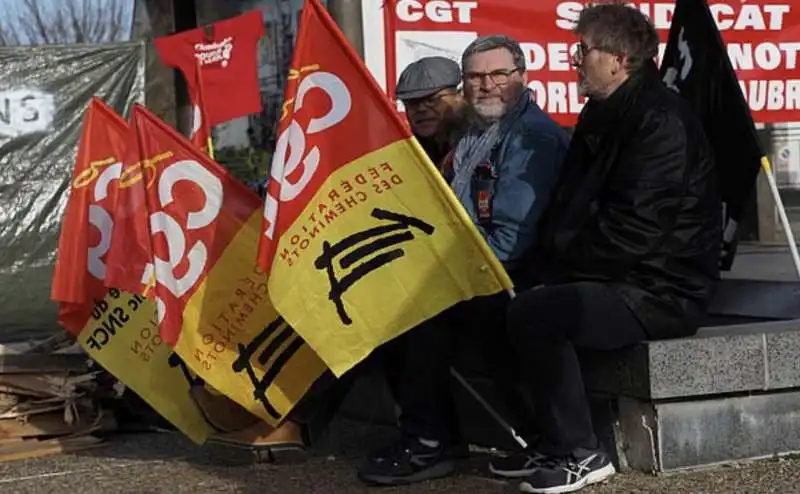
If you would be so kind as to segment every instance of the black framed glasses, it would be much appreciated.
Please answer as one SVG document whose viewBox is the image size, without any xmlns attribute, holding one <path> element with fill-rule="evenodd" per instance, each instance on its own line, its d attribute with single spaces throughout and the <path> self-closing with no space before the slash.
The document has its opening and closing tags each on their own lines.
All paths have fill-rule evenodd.
<svg viewBox="0 0 800 494">
<path fill-rule="evenodd" d="M 456 94 L 457 92 L 453 90 L 436 93 L 428 97 L 404 100 L 403 105 L 408 109 L 417 109 L 422 107 L 435 108 L 438 103 L 442 98 Z"/>
<path fill-rule="evenodd" d="M 464 81 L 472 86 L 479 86 L 487 78 L 492 84 L 501 86 L 507 84 L 512 76 L 516 73 L 524 70 L 520 68 L 514 68 L 512 69 L 499 69 L 489 72 L 464 72 L 463 77 Z"/>
<path fill-rule="evenodd" d="M 572 60 L 575 65 L 580 65 L 591 52 L 595 50 L 603 51 L 602 47 L 596 46 L 589 47 L 581 41 L 574 47 L 572 51 Z"/>
</svg>

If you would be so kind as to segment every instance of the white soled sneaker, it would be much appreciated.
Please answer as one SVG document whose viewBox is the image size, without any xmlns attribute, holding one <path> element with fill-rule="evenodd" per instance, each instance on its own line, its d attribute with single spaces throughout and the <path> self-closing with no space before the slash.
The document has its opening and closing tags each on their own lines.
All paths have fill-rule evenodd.
<svg viewBox="0 0 800 494">
<path fill-rule="evenodd" d="M 601 451 L 591 451 L 579 450 L 572 455 L 565 457 L 547 459 L 528 477 L 521 482 L 519 488 L 522 493 L 557 494 L 575 492 L 589 485 L 603 482 L 616 473 L 615 468 L 606 454 Z"/>
</svg>

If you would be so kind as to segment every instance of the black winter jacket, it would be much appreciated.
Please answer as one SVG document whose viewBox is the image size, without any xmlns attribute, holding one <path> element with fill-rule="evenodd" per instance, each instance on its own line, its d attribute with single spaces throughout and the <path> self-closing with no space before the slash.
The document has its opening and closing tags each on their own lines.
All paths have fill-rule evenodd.
<svg viewBox="0 0 800 494">
<path fill-rule="evenodd" d="M 721 205 L 711 151 L 699 120 L 681 98 L 662 83 L 654 63 L 633 75 L 605 101 L 589 101 L 580 115 L 554 196 L 541 221 L 535 266 L 545 282 L 597 281 L 611 283 L 643 325 L 650 339 L 678 337 L 694 334 L 707 306 L 719 273 L 718 266 L 721 244 Z"/>
</svg>

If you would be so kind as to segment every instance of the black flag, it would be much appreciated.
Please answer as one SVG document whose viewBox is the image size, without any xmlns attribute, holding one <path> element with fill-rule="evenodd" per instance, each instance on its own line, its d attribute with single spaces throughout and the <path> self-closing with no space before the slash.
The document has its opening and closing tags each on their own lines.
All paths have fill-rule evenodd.
<svg viewBox="0 0 800 494">
<path fill-rule="evenodd" d="M 705 0 L 677 0 L 666 49 L 661 67 L 661 75 L 666 85 L 680 93 L 692 106 L 702 121 L 705 131 L 713 149 L 720 182 L 724 212 L 724 235 L 721 268 L 729 271 L 735 254 L 738 235 L 736 229 L 746 204 L 753 191 L 764 154 L 747 104 L 730 61 L 720 33 Z"/>
</svg>

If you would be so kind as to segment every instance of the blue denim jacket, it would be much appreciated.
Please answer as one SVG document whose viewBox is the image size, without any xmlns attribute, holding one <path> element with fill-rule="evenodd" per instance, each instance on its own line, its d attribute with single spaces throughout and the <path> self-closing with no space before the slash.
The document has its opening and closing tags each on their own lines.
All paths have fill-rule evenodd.
<svg viewBox="0 0 800 494">
<path fill-rule="evenodd" d="M 491 219 L 487 222 L 478 222 L 477 190 L 476 177 L 472 178 L 473 183 L 468 197 L 462 197 L 462 203 L 496 255 L 508 271 L 518 267 L 522 258 L 534 244 L 537 222 L 549 199 L 568 146 L 569 139 L 565 131 L 534 103 L 530 102 L 522 115 L 492 152 L 492 164 L 496 178 L 493 185 Z"/>
</svg>

